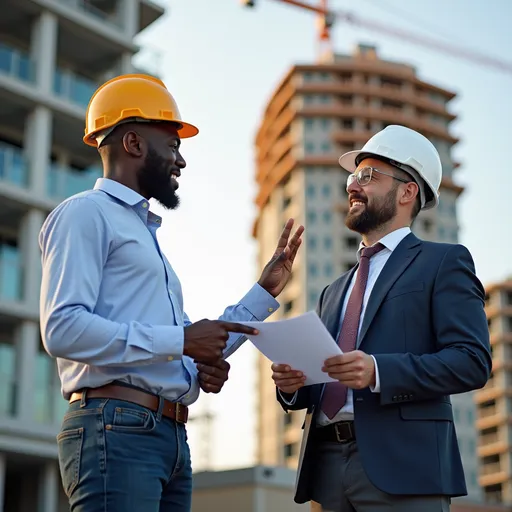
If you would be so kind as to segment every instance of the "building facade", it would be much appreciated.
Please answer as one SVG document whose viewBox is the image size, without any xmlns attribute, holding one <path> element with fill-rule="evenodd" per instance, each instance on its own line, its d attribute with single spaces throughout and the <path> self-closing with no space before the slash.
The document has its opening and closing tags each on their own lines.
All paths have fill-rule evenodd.
<svg viewBox="0 0 512 512">
<path fill-rule="evenodd" d="M 512 507 L 512 277 L 502 282 L 487 286 L 487 305 L 486 310 L 490 332 L 493 357 L 493 370 L 491 378 L 485 387 L 475 393 L 475 401 L 477 405 L 478 453 L 480 460 L 480 482 L 487 503 L 505 503 Z"/>
<path fill-rule="evenodd" d="M 229 512 L 233 511 L 254 512 L 297 512 L 310 510 L 310 504 L 298 504 L 293 501 L 296 475 L 294 470 L 283 467 L 258 466 L 225 471 L 212 471 L 199 472 L 194 475 L 192 507 L 192 512 Z M 465 500 L 452 504 L 451 512 L 510 512 L 508 506 L 481 504 Z"/>
<path fill-rule="evenodd" d="M 315 308 L 321 289 L 356 264 L 356 252 L 361 238 L 344 226 L 344 217 L 348 209 L 346 186 L 347 173 L 339 167 L 338 158 L 344 152 L 359 148 L 375 133 L 390 124 L 401 124 L 421 132 L 431 140 L 439 151 L 443 166 L 443 178 L 439 208 L 420 213 L 412 229 L 422 239 L 454 243 L 458 241 L 457 199 L 464 189 L 454 182 L 454 173 L 458 165 L 452 158 L 452 148 L 459 140 L 450 133 L 450 123 L 457 117 L 447 109 L 455 94 L 419 78 L 411 66 L 379 59 L 375 48 L 361 45 L 351 55 L 335 55 L 316 64 L 294 66 L 284 77 L 269 100 L 256 136 L 257 217 L 252 230 L 259 246 L 258 267 L 267 261 L 274 249 L 274 243 L 287 218 L 292 217 L 306 227 L 304 243 L 297 257 L 292 278 L 280 299 L 283 305 L 275 319 L 294 316 Z M 261 356 L 258 363 L 259 384 L 258 463 L 296 467 L 304 412 L 285 415 L 277 403 L 268 360 Z M 453 397 L 457 428 L 471 498 L 478 500 L 480 496 L 476 450 L 475 409 L 471 393 Z"/>
<path fill-rule="evenodd" d="M 47 356 L 42 346 L 39 328 L 40 253 L 38 245 L 38 232 L 47 214 L 64 198 L 92 186 L 99 175 L 97 152 L 83 143 L 85 109 L 92 94 L 99 83 L 119 74 L 133 71 L 132 58 L 138 50 L 134 37 L 164 14 L 164 9 L 149 0 L 0 0 L 0 175 L 0 383 L 0 512 L 53 512 L 67 510 L 60 483 L 55 437 L 67 403 L 62 399 L 55 362 Z"/>
</svg>

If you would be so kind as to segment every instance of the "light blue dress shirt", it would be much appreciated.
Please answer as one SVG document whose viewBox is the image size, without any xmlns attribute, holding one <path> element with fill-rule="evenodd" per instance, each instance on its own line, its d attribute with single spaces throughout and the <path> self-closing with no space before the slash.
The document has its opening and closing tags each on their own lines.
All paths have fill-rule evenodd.
<svg viewBox="0 0 512 512">
<path fill-rule="evenodd" d="M 97 387 L 116 380 L 140 387 L 167 399 L 189 405 L 197 399 L 200 391 L 197 379 L 197 369 L 192 359 L 183 355 L 184 327 L 191 323 L 183 309 L 183 299 L 180 281 L 160 249 L 156 234 L 162 219 L 149 210 L 149 202 L 136 192 L 112 180 L 99 178 L 94 188 L 65 200 L 47 218 L 38 237 L 42 255 L 42 278 L 40 310 L 42 340 L 47 352 L 57 360 L 64 398 L 68 399 L 72 392 L 82 388 Z M 279 307 L 279 303 L 256 283 L 237 305 L 228 307 L 220 318 L 229 321 L 264 321 Z M 228 340 L 225 357 L 230 356 L 247 338 L 233 332 Z"/>
</svg>

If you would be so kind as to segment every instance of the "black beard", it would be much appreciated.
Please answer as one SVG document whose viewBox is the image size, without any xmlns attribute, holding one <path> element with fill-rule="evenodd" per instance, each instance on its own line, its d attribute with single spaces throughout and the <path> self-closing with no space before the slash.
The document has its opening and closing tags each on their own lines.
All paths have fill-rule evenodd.
<svg viewBox="0 0 512 512">
<path fill-rule="evenodd" d="M 138 174 L 138 182 L 139 188 L 149 195 L 149 198 L 153 198 L 161 204 L 165 209 L 176 209 L 179 205 L 179 200 L 169 174 L 167 162 L 150 146 L 143 167 L 140 168 Z"/>
<path fill-rule="evenodd" d="M 345 224 L 349 229 L 362 235 L 370 233 L 377 230 L 395 217 L 397 212 L 396 201 L 396 195 L 397 187 L 395 187 L 383 198 L 376 201 L 371 205 L 366 202 L 363 212 L 354 214 L 348 213 L 345 219 Z"/>
</svg>

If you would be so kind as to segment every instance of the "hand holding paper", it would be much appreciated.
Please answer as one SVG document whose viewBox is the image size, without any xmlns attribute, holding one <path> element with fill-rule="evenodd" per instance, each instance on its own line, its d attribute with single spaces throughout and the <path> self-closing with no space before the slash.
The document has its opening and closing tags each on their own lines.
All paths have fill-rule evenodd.
<svg viewBox="0 0 512 512">
<path fill-rule="evenodd" d="M 309 385 L 335 381 L 321 370 L 326 359 L 341 354 L 341 350 L 325 327 L 316 313 L 312 311 L 291 319 L 269 322 L 239 322 L 245 325 L 256 328 L 259 332 L 258 336 L 247 335 L 256 348 L 274 363 L 285 364 L 296 370 L 301 371 L 306 377 L 305 385 Z"/>
</svg>

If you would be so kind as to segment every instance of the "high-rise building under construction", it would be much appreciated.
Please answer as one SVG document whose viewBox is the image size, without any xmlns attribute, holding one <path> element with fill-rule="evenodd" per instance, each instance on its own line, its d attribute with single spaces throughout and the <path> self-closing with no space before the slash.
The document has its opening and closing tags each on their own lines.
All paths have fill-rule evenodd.
<svg viewBox="0 0 512 512">
<path fill-rule="evenodd" d="M 486 312 L 488 320 L 493 358 L 493 373 L 485 387 L 474 394 L 477 405 L 478 452 L 480 460 L 480 482 L 486 501 L 490 503 L 505 503 L 512 506 L 512 277 L 504 281 L 486 286 L 487 298 Z"/>
<path fill-rule="evenodd" d="M 421 239 L 458 243 L 457 199 L 463 190 L 453 179 L 457 165 L 452 156 L 452 148 L 458 141 L 448 128 L 456 117 L 447 107 L 456 94 L 419 78 L 413 66 L 379 59 L 375 47 L 360 45 L 352 55 L 335 55 L 319 63 L 293 66 L 282 79 L 269 101 L 256 136 L 256 170 L 258 214 L 253 227 L 253 234 L 259 245 L 258 267 L 266 262 L 274 248 L 275 240 L 287 218 L 292 217 L 306 226 L 305 242 L 296 261 L 292 279 L 280 298 L 282 306 L 275 319 L 289 317 L 314 309 L 322 288 L 354 265 L 360 237 L 345 227 L 344 216 L 348 209 L 346 186 L 347 173 L 339 167 L 338 158 L 344 152 L 360 148 L 371 135 L 391 124 L 401 124 L 421 132 L 431 140 L 439 152 L 444 169 L 439 208 L 420 213 L 412 229 Z M 268 360 L 261 356 L 258 363 L 259 383 L 258 463 L 296 466 L 304 412 L 285 415 L 277 402 Z M 478 501 L 481 496 L 478 480 L 478 465 L 476 451 L 475 409 L 471 394 L 453 396 L 454 410 L 470 498 Z"/>
<path fill-rule="evenodd" d="M 38 232 L 47 214 L 64 198 L 92 186 L 99 173 L 97 152 L 83 143 L 85 108 L 97 84 L 120 73 L 133 72 L 132 58 L 138 49 L 133 37 L 163 15 L 165 9 L 148 0 L 0 0 L 0 385 L 0 511 L 54 512 L 67 510 L 58 472 L 56 436 L 67 404 L 61 396 L 55 361 L 47 356 L 41 344 L 39 325 L 40 252 L 38 245 Z"/>
</svg>

